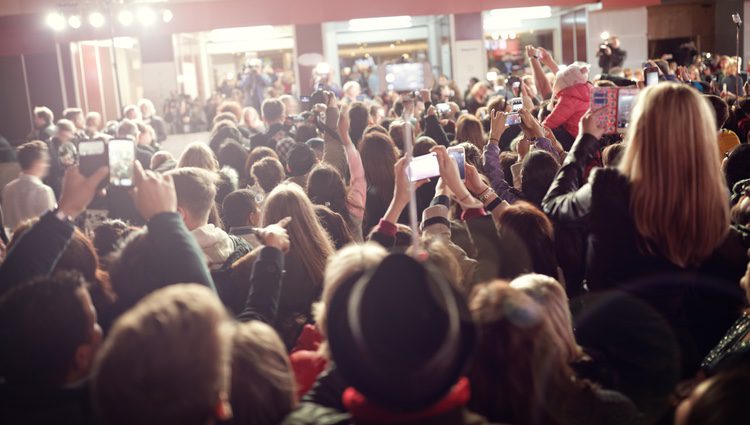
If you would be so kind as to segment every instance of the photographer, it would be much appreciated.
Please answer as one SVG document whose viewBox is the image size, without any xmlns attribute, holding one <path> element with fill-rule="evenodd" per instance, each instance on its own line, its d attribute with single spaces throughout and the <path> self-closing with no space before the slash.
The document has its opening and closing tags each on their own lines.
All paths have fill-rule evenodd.
<svg viewBox="0 0 750 425">
<path fill-rule="evenodd" d="M 262 70 L 262 62 L 258 59 L 254 59 L 249 61 L 244 70 L 244 74 L 240 86 L 244 94 L 244 106 L 250 106 L 259 111 L 265 97 L 265 90 L 275 82 L 276 77 L 271 68 L 267 67 Z"/>
<path fill-rule="evenodd" d="M 627 52 L 621 49 L 619 37 L 613 36 L 600 45 L 597 54 L 599 58 L 599 65 L 602 69 L 603 74 L 609 73 L 610 68 L 622 67 L 627 54 Z"/>
</svg>

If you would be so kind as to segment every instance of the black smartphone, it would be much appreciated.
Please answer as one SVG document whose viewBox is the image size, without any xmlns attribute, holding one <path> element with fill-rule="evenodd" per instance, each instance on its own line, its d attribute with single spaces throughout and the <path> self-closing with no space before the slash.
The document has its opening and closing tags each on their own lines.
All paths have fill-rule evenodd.
<svg viewBox="0 0 750 425">
<path fill-rule="evenodd" d="M 101 140 L 95 140 L 93 141 L 83 141 L 78 144 L 79 170 L 83 176 L 90 176 L 100 167 L 108 165 L 107 151 L 105 142 Z"/>
<path fill-rule="evenodd" d="M 109 181 L 111 186 L 128 187 L 133 187 L 134 178 L 135 145 L 133 140 L 127 139 L 114 139 L 109 141 L 108 146 L 108 157 L 109 161 L 110 177 Z"/>
</svg>

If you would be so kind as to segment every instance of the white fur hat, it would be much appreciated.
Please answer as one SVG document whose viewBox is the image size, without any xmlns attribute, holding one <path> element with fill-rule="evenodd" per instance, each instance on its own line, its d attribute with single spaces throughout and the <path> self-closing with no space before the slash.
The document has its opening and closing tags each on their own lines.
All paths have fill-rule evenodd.
<svg viewBox="0 0 750 425">
<path fill-rule="evenodd" d="M 574 85 L 586 83 L 588 80 L 588 76 L 589 68 L 587 64 L 577 62 L 568 66 L 561 66 L 556 75 L 556 79 L 554 84 L 553 91 L 556 94 L 565 89 Z"/>
</svg>

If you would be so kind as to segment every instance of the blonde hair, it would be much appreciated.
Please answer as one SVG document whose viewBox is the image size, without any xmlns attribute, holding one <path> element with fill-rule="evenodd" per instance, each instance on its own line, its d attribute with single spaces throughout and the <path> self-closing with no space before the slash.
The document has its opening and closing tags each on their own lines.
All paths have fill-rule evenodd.
<svg viewBox="0 0 750 425">
<path fill-rule="evenodd" d="M 344 283 L 353 278 L 357 278 L 363 275 L 365 271 L 375 267 L 389 254 L 380 244 L 372 242 L 361 244 L 354 244 L 344 247 L 329 258 L 326 267 L 322 294 L 320 302 L 314 305 L 314 317 L 318 325 L 318 329 L 323 337 L 327 338 L 327 330 L 326 309 L 336 292 Z M 323 343 L 320 351 L 329 358 L 327 343 Z"/>
<path fill-rule="evenodd" d="M 194 142 L 189 145 L 180 157 L 178 164 L 178 168 L 189 167 L 195 167 L 215 172 L 219 170 L 219 163 L 213 151 L 206 144 L 199 142 Z"/>
<path fill-rule="evenodd" d="M 318 287 L 322 284 L 325 265 L 328 257 L 334 253 L 334 247 L 328 235 L 319 222 L 314 211 L 313 205 L 302 189 L 294 183 L 285 183 L 278 186 L 269 194 L 265 201 L 262 222 L 264 227 L 275 223 L 286 217 L 291 217 L 291 221 L 287 226 L 290 239 L 290 250 L 288 255 L 296 258 L 304 267 L 308 275 Z"/>
<path fill-rule="evenodd" d="M 624 154 L 619 169 L 630 181 L 630 212 L 642 242 L 642 249 L 652 254 L 660 254 L 679 267 L 695 266 L 711 254 L 724 239 L 729 227 L 729 210 L 724 179 L 720 169 L 720 161 L 716 145 L 717 137 L 713 111 L 708 102 L 690 86 L 666 83 L 647 88 L 639 97 L 634 108 Z"/>
<path fill-rule="evenodd" d="M 574 362 L 582 357 L 583 351 L 577 343 L 573 332 L 572 321 L 567 296 L 561 284 L 551 277 L 540 274 L 528 274 L 517 277 L 510 282 L 510 286 L 527 294 L 545 310 L 550 319 L 551 326 L 557 337 L 558 342 L 568 363 Z"/>
</svg>

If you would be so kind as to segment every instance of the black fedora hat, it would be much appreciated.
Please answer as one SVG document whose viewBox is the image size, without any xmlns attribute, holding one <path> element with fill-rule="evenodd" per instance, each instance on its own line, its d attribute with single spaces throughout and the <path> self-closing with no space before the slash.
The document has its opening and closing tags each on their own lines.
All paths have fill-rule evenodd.
<svg viewBox="0 0 750 425">
<path fill-rule="evenodd" d="M 464 373 L 475 347 L 476 331 L 465 298 L 434 269 L 402 254 L 392 254 L 384 259 L 379 266 L 338 289 L 327 308 L 327 325 L 328 341 L 334 362 L 345 381 L 376 405 L 394 411 L 417 411 L 430 406 L 445 396 Z"/>
</svg>

